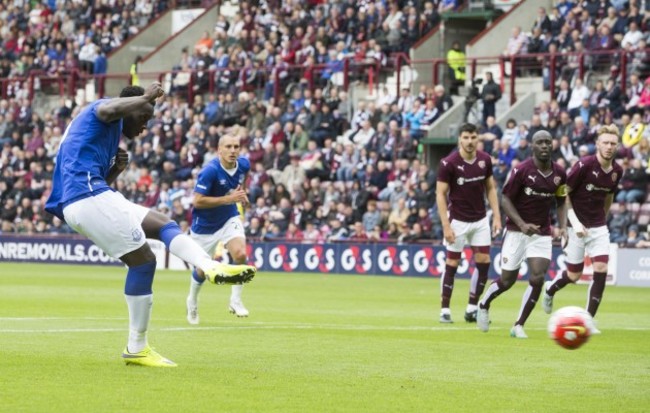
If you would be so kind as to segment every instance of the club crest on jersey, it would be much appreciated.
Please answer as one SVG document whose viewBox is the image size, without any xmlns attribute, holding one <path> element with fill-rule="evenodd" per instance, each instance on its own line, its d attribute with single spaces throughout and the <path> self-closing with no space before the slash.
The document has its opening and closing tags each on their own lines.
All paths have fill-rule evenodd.
<svg viewBox="0 0 650 413">
<path fill-rule="evenodd" d="M 478 166 L 482 169 L 485 169 L 486 165 L 485 161 L 482 160 L 478 162 Z"/>
<path fill-rule="evenodd" d="M 617 178 L 618 177 L 616 172 L 615 171 L 612 175 L 612 182 L 616 182 Z"/>
<path fill-rule="evenodd" d="M 134 228 L 132 231 L 132 238 L 134 242 L 139 242 L 142 238 L 142 233 L 140 229 L 138 228 Z"/>
<path fill-rule="evenodd" d="M 556 186 L 560 184 L 561 180 L 561 178 L 559 176 L 555 176 L 553 179 L 554 185 L 556 185 Z"/>
</svg>

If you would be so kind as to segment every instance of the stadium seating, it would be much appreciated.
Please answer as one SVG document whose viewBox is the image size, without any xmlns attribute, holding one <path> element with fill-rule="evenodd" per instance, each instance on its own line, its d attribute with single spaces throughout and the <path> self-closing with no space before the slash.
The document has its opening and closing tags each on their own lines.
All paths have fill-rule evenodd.
<svg viewBox="0 0 650 413">
<path fill-rule="evenodd" d="M 195 75 L 204 68 L 213 68 L 207 89 L 198 89 L 190 101 L 176 88 L 156 109 L 156 115 L 146 132 L 129 147 L 132 164 L 116 185 L 129 199 L 164 212 L 187 226 L 194 179 L 202 164 L 214 158 L 218 137 L 235 124 L 244 144 L 243 155 L 249 157 L 253 166 L 248 185 L 253 203 L 248 213 L 250 236 L 284 236 L 292 222 L 305 237 L 310 223 L 318 230 L 310 239 L 367 238 L 414 242 L 420 239 L 442 239 L 435 201 L 435 165 L 427 165 L 426 149 L 422 143 L 423 117 L 435 120 L 450 95 L 443 85 L 426 85 L 419 90 L 382 90 L 371 99 L 351 98 L 342 81 L 321 82 L 337 74 L 363 86 L 369 82 L 367 70 L 360 73 L 365 58 L 374 59 L 388 71 L 395 70 L 389 55 L 399 50 L 366 32 L 351 34 L 342 28 L 351 21 L 344 9 L 337 21 L 342 27 L 322 38 L 330 47 L 321 53 L 310 49 L 312 38 L 305 36 L 306 42 L 279 41 L 274 51 L 280 60 L 267 65 L 264 59 L 256 61 L 262 75 L 251 82 L 254 87 L 246 87 L 246 60 L 261 59 L 262 51 L 239 49 L 243 30 L 273 31 L 274 25 L 263 19 L 280 18 L 290 22 L 292 17 L 256 14 L 251 21 L 244 2 L 238 18 L 217 25 L 211 47 L 204 53 L 207 39 L 197 40 L 199 47 L 188 54 L 188 67 L 193 70 L 190 85 L 201 85 Z M 601 64 L 556 75 L 556 83 L 547 78 L 550 60 L 525 53 L 538 51 L 529 48 L 519 56 L 523 62 L 537 62 L 531 65 L 521 64 L 513 82 L 526 78 L 546 83 L 555 93 L 542 93 L 534 113 L 516 119 L 509 129 L 488 123 L 481 128 L 484 148 L 492 154 L 497 181 L 504 179 L 509 167 L 498 166 L 505 139 L 511 144 L 516 164 L 530 153 L 525 143 L 536 130 L 550 129 L 557 145 L 553 158 L 569 168 L 581 153 L 593 152 L 593 134 L 599 125 L 613 120 L 625 130 L 637 114 L 645 126 L 650 119 L 650 113 L 643 104 L 645 48 L 628 49 L 631 65 L 626 76 L 616 73 L 616 83 L 600 90 L 595 81 L 613 75 Z M 2 202 L 2 232 L 65 232 L 66 228 L 42 211 L 42 203 L 49 193 L 52 161 L 68 120 L 84 106 L 63 98 L 54 110 L 43 112 L 29 105 L 29 82 L 18 83 L 14 76 L 27 68 L 0 63 L 0 84 L 3 95 L 0 104 L 0 198 Z M 589 107 L 561 111 L 556 99 L 562 79 L 574 84 L 582 74 L 587 86 Z M 620 153 L 620 158 L 638 158 L 648 170 L 647 132 L 640 142 Z M 643 228 L 650 220 L 650 190 L 646 203 L 628 205 Z M 224 70 L 216 57 L 223 53 L 236 63 L 224 89 L 217 89 Z M 154 15 L 167 7 L 166 2 L 157 2 L 146 8 L 138 1 L 133 5 L 141 17 Z M 324 57 L 320 69 L 288 72 L 310 56 Z M 147 19 L 137 19 L 133 26 L 118 17 L 111 24 L 127 37 Z M 297 186 L 288 178 L 294 157 L 306 176 Z M 53 23 L 81 12 L 71 5 L 73 10 L 59 10 L 42 20 Z M 269 87 L 285 70 L 288 78 L 278 97 Z M 111 10 L 91 9 L 86 17 L 92 23 L 111 14 Z M 522 24 L 529 47 L 539 33 L 526 29 L 539 23 Z M 557 43 L 569 40 L 551 26 L 549 37 Z M 64 42 L 65 46 L 80 47 L 83 34 Z M 316 26 L 319 16 L 314 11 L 304 23 L 306 27 Z M 600 62 L 617 52 L 584 55 Z M 393 12 L 411 16 L 411 6 L 406 3 Z M 418 37 L 434 20 L 419 20 Z M 578 37 L 591 36 L 587 24 L 578 29 Z M 11 50 L 12 38 L 3 37 L 5 55 Z M 641 88 L 632 88 L 631 74 L 638 75 Z M 332 220 L 345 223 L 342 230 L 332 231 Z M 415 222 L 425 228 L 424 235 L 413 232 Z M 594 26 L 607 19 L 595 11 Z M 281 199 L 289 199 L 290 208 L 280 208 Z M 77 62 L 68 62 L 70 70 L 81 70 Z M 368 47 L 373 41 L 379 45 L 374 55 Z M 360 235 L 356 222 L 368 223 Z M 90 39 L 101 40 L 95 34 L 86 34 Z M 240 32 L 229 28 L 241 24 Z M 641 30 L 646 36 L 645 18 Z M 37 30 L 50 30 L 46 24 Z M 371 201 L 374 210 L 367 214 Z M 638 13 L 632 7 L 627 14 Z M 565 136 L 568 146 L 561 146 Z M 612 100 L 617 93 L 621 100 Z"/>
</svg>

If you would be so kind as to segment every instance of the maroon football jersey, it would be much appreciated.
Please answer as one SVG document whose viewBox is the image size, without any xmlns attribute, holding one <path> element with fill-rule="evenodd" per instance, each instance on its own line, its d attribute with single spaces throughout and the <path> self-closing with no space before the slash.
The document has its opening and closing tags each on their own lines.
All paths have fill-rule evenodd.
<svg viewBox="0 0 650 413">
<path fill-rule="evenodd" d="M 592 155 L 583 158 L 570 169 L 567 178 L 567 184 L 571 191 L 569 195 L 575 213 L 581 223 L 587 228 L 592 228 L 606 225 L 606 217 L 604 209 L 605 201 L 606 196 L 615 192 L 624 170 L 619 165 L 614 162 L 611 169 L 608 172 L 603 170 L 596 156 Z"/>
<path fill-rule="evenodd" d="M 451 220 L 455 219 L 465 222 L 476 222 L 486 217 L 485 194 L 485 182 L 492 174 L 492 165 L 490 156 L 484 152 L 477 150 L 475 159 L 470 162 L 464 160 L 458 151 L 454 152 L 442 160 L 439 166 L 437 180 L 449 184 L 448 205 Z"/>
<path fill-rule="evenodd" d="M 524 222 L 538 225 L 542 235 L 551 235 L 551 212 L 556 200 L 561 203 L 566 195 L 566 186 L 567 176 L 565 170 L 555 162 L 552 163 L 552 169 L 545 175 L 537 168 L 532 158 L 528 158 L 516 167 L 512 169 L 503 188 L 502 193 L 510 199 Z M 514 231 L 520 231 L 519 227 L 507 216 L 506 223 L 506 229 Z"/>
</svg>

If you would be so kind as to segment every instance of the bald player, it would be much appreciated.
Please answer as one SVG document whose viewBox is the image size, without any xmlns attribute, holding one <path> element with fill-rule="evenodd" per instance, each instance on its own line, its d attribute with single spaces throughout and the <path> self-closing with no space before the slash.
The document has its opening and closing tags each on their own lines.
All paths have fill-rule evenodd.
<svg viewBox="0 0 650 413">
<path fill-rule="evenodd" d="M 240 138 L 233 134 L 221 136 L 218 146 L 218 157 L 209 162 L 200 172 L 194 191 L 194 208 L 192 214 L 191 237 L 212 257 L 219 242 L 223 243 L 231 258 L 236 263 L 246 263 L 246 243 L 244 227 L 238 205 L 245 205 L 249 203 L 244 185 L 250 166 L 249 160 L 240 156 Z M 203 272 L 196 267 L 192 272 L 189 294 L 186 301 L 188 323 L 195 325 L 199 324 L 198 303 L 198 295 L 205 278 Z M 249 313 L 242 303 L 241 296 L 243 285 L 232 285 L 229 307 L 230 312 L 239 317 L 247 317 Z"/>
<path fill-rule="evenodd" d="M 567 234 L 566 189 L 567 176 L 563 168 L 551 160 L 552 140 L 550 133 L 542 130 L 532 136 L 532 157 L 527 159 L 512 169 L 503 188 L 501 205 L 506 217 L 506 232 L 501 251 L 501 277 L 489 286 L 480 302 L 477 317 L 477 326 L 482 331 L 487 332 L 489 328 L 489 310 L 491 302 L 504 292 L 511 288 L 518 276 L 522 264 L 526 259 L 529 269 L 529 285 L 524 294 L 518 317 L 509 335 L 516 338 L 528 338 L 523 327 L 539 298 L 543 288 L 545 275 L 550 265 L 552 254 L 551 216 L 554 208 L 557 207 L 560 235 L 564 242 Z"/>
</svg>

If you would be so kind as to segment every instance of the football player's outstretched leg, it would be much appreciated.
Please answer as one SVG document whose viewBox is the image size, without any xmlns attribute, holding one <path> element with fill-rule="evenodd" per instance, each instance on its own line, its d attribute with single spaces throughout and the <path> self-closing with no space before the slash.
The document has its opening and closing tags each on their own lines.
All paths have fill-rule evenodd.
<svg viewBox="0 0 650 413">
<path fill-rule="evenodd" d="M 175 367 L 175 363 L 155 352 L 148 344 L 147 333 L 153 301 L 152 287 L 157 259 L 146 242 L 146 237 L 161 240 L 172 253 L 203 270 L 212 279 L 225 282 L 247 282 L 255 275 L 255 268 L 248 266 L 225 266 L 214 261 L 188 236 L 182 233 L 178 225 L 162 214 L 132 203 L 110 186 L 128 164 L 128 153 L 119 147 L 121 135 L 131 140 L 141 133 L 152 116 L 155 100 L 164 94 L 161 84 L 155 82 L 145 89 L 134 85 L 123 89 L 119 98 L 98 100 L 90 104 L 71 121 L 61 142 L 54 171 L 52 192 L 46 204 L 46 210 L 67 222 L 74 230 L 90 239 L 112 257 L 119 258 L 128 268 L 124 291 L 129 313 L 129 333 L 127 345 L 122 355 L 124 363 L 155 367 Z"/>
</svg>

